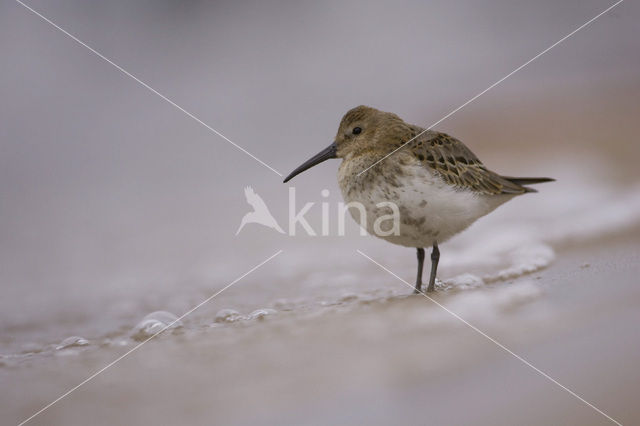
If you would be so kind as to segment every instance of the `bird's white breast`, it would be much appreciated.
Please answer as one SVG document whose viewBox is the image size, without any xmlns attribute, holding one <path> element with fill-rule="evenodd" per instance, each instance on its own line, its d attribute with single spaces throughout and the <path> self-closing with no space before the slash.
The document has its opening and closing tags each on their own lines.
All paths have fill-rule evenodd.
<svg viewBox="0 0 640 426">
<path fill-rule="evenodd" d="M 339 182 L 345 201 L 361 203 L 366 208 L 366 221 L 361 220 L 359 212 L 353 207 L 350 211 L 355 220 L 366 228 L 368 232 L 395 244 L 411 247 L 429 247 L 435 242 L 442 243 L 469 226 L 477 219 L 487 214 L 512 197 L 508 195 L 486 195 L 451 186 L 421 164 L 393 164 L 390 158 L 389 163 L 377 173 L 372 169 L 359 176 L 350 172 L 351 167 L 346 160 L 340 167 Z M 389 207 L 379 208 L 381 202 L 391 202 L 397 205 L 400 216 L 398 235 L 380 235 L 373 226 L 377 218 L 391 213 Z"/>
</svg>

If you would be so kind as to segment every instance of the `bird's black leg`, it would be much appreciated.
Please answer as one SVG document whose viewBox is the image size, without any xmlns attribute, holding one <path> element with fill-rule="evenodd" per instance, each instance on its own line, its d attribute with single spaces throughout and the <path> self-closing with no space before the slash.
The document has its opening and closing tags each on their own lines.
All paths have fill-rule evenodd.
<svg viewBox="0 0 640 426">
<path fill-rule="evenodd" d="M 418 267 L 417 276 L 414 293 L 415 294 L 421 293 L 422 281 L 423 266 L 424 264 L 425 252 L 423 248 L 417 248 Z"/>
<path fill-rule="evenodd" d="M 432 262 L 429 283 L 427 290 L 427 292 L 433 292 L 435 289 L 435 283 L 437 268 L 439 260 L 440 254 L 437 243 L 434 242 L 431 257 Z"/>
</svg>

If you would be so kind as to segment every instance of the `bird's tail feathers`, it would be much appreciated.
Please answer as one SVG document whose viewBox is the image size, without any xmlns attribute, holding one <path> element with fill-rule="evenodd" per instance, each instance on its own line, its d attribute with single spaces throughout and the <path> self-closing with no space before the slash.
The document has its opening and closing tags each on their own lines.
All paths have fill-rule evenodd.
<svg viewBox="0 0 640 426">
<path fill-rule="evenodd" d="M 542 183 L 555 181 L 555 179 L 546 177 L 515 177 L 501 176 L 505 179 L 515 184 L 520 185 L 525 185 Z"/>
<path fill-rule="evenodd" d="M 538 192 L 536 189 L 530 188 L 524 185 L 536 184 L 555 181 L 555 179 L 546 177 L 514 177 L 502 176 L 502 178 L 510 182 L 523 187 L 527 193 L 531 193 Z"/>
</svg>

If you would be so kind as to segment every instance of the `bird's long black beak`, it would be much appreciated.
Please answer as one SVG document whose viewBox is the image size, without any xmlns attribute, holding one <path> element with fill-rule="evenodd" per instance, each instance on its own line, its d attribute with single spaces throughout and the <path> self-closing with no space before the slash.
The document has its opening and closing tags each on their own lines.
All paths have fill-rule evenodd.
<svg viewBox="0 0 640 426">
<path fill-rule="evenodd" d="M 329 159 L 337 158 L 337 147 L 335 142 L 305 162 L 300 166 L 293 171 L 285 178 L 283 182 L 285 183 L 287 182 L 297 175 L 316 165 L 321 163 Z"/>
</svg>

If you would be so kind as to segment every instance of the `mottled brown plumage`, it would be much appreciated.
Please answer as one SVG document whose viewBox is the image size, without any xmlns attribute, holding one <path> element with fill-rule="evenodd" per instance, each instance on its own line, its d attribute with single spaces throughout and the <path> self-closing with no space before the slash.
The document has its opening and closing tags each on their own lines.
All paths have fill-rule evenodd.
<svg viewBox="0 0 640 426">
<path fill-rule="evenodd" d="M 426 166 L 437 172 L 446 182 L 453 186 L 470 189 L 475 192 L 489 195 L 496 194 L 522 194 L 528 190 L 487 169 L 471 150 L 460 141 L 444 133 L 428 131 L 407 145 L 408 149 Z"/>
<path fill-rule="evenodd" d="M 395 150 L 405 150 L 427 168 L 435 172 L 447 183 L 458 188 L 471 190 L 477 193 L 486 195 L 509 194 L 515 195 L 536 190 L 519 185 L 517 178 L 504 177 L 488 169 L 469 148 L 459 140 L 447 134 L 425 129 L 405 122 L 395 114 L 381 111 L 365 106 L 359 106 L 346 113 L 341 122 L 336 139 L 339 154 L 352 152 L 356 155 L 375 157 L 374 163 Z M 361 127 L 364 131 L 354 139 L 351 131 L 355 127 Z M 538 183 L 550 180 L 545 178 L 535 178 L 526 183 Z"/>
<path fill-rule="evenodd" d="M 356 221 L 370 233 L 395 244 L 417 248 L 419 266 L 415 292 L 421 292 L 424 247 L 432 246 L 432 267 L 427 291 L 433 291 L 439 255 L 438 245 L 465 229 L 475 221 L 517 195 L 536 191 L 524 185 L 552 181 L 548 178 L 515 178 L 502 176 L 490 170 L 460 141 L 446 134 L 422 128 L 405 122 L 395 114 L 360 105 L 348 111 L 341 121 L 334 143 L 297 168 L 284 181 L 330 158 L 339 158 L 343 160 L 339 168 L 338 180 L 345 202 L 362 206 L 362 216 L 357 209 L 350 211 Z M 394 205 L 399 213 L 397 232 L 388 232 L 376 228 L 376 222 L 389 216 L 389 204 Z"/>
</svg>

